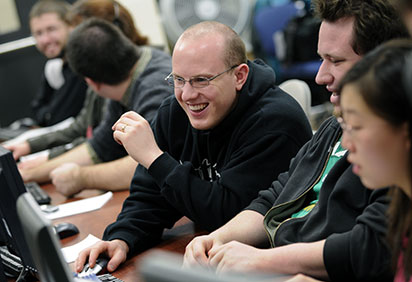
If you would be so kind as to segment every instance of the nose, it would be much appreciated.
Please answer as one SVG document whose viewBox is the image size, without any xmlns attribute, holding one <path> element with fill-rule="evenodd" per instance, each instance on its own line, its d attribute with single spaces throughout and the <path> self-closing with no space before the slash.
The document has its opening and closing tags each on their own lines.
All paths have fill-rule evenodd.
<svg viewBox="0 0 412 282">
<path fill-rule="evenodd" d="M 36 40 L 38 45 L 43 46 L 47 44 L 50 40 L 50 36 L 49 36 L 48 32 L 42 32 L 41 34 L 36 36 Z"/>
<path fill-rule="evenodd" d="M 183 87 L 179 89 L 181 92 L 181 97 L 183 101 L 188 101 L 195 98 L 196 97 L 198 93 L 196 89 L 188 82 L 186 82 Z"/>
<path fill-rule="evenodd" d="M 325 85 L 332 84 L 333 80 L 333 77 L 330 72 L 329 69 L 328 65 L 326 61 L 323 61 L 318 70 L 317 74 L 315 78 L 315 82 L 319 85 Z"/>
</svg>

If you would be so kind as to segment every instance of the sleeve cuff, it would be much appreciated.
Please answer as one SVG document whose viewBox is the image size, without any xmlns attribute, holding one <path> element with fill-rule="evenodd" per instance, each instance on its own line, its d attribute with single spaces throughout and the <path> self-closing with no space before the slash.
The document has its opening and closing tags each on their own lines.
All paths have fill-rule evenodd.
<svg viewBox="0 0 412 282">
<path fill-rule="evenodd" d="M 84 143 L 86 144 L 86 148 L 94 164 L 101 163 L 102 161 L 98 156 L 97 154 L 89 142 Z"/>
<path fill-rule="evenodd" d="M 159 187 L 163 187 L 167 177 L 170 173 L 179 163 L 174 159 L 167 153 L 164 153 L 158 157 L 152 164 L 149 168 L 148 170 L 149 174 L 153 177 Z"/>
</svg>

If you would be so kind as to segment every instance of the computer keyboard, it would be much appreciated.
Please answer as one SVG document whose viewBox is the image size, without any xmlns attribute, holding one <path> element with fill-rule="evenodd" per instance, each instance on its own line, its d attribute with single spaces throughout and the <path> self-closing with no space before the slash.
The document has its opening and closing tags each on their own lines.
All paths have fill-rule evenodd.
<svg viewBox="0 0 412 282">
<path fill-rule="evenodd" d="M 6 275 L 10 277 L 17 277 L 21 272 L 23 268 L 22 264 L 21 263 L 21 259 L 17 256 L 9 252 L 7 247 L 5 246 L 0 246 L 0 255 L 4 270 Z"/>
<path fill-rule="evenodd" d="M 39 205 L 50 204 L 51 200 L 50 196 L 48 195 L 46 191 L 45 191 L 35 182 L 28 182 L 30 183 L 25 183 L 26 190 L 30 193 Z"/>
</svg>

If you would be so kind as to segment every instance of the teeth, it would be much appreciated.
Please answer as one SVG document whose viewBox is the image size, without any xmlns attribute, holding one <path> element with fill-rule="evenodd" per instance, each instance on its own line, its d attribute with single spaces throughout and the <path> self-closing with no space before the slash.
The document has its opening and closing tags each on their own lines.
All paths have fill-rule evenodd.
<svg viewBox="0 0 412 282">
<path fill-rule="evenodd" d="M 188 105 L 189 109 L 193 111 L 200 111 L 204 109 L 205 107 L 206 109 L 207 104 L 197 104 L 195 105 Z"/>
</svg>

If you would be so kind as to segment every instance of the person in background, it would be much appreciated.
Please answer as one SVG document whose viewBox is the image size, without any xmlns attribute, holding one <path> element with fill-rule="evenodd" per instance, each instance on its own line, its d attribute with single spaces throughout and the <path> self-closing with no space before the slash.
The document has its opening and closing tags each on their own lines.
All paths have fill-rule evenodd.
<svg viewBox="0 0 412 282">
<path fill-rule="evenodd" d="M 35 3 L 30 12 L 29 16 L 30 30 L 36 42 L 36 48 L 50 60 L 46 62 L 40 88 L 32 101 L 32 108 L 34 120 L 38 126 L 50 126 L 60 122 L 70 117 L 76 116 L 80 111 L 83 105 L 85 99 L 87 86 L 83 79 L 72 71 L 68 65 L 65 56 L 65 48 L 70 28 L 66 18 L 70 6 L 67 2 L 58 0 L 40 0 Z"/>
<path fill-rule="evenodd" d="M 411 35 L 412 33 L 412 1 L 410 0 L 391 0 L 391 1 L 395 6 L 397 8 L 400 15 L 408 29 Z"/>
<path fill-rule="evenodd" d="M 198 264 L 208 265 L 220 271 L 250 271 L 283 273 L 292 275 L 300 273 L 317 278 L 335 281 L 387 281 L 393 278 L 389 263 L 389 251 L 384 241 L 387 203 L 386 190 L 371 191 L 365 188 L 353 171 L 341 142 L 342 131 L 335 116 L 324 122 L 313 137 L 298 153 L 291 163 L 288 171 L 279 175 L 269 188 L 260 192 L 259 197 L 224 226 L 208 235 L 195 238 L 186 248 L 184 263 L 187 267 Z M 325 84 L 328 90 L 332 92 L 331 99 L 336 112 L 340 112 L 339 94 L 338 89 L 340 81 L 347 71 L 368 52 L 384 42 L 394 38 L 407 36 L 407 32 L 393 6 L 384 0 L 335 0 L 313 0 L 315 14 L 323 20 L 319 31 L 318 52 L 323 61 L 316 77 L 317 84 Z"/>
<path fill-rule="evenodd" d="M 30 169 L 56 157 L 84 142 L 93 136 L 93 131 L 100 123 L 102 119 L 109 100 L 98 95 L 89 87 L 86 99 L 82 110 L 73 123 L 68 128 L 29 139 L 25 142 L 17 143 L 10 143 L 13 144 L 4 146 L 13 152 L 14 158 L 18 159 L 22 156 L 44 150 L 49 149 L 49 153 L 40 155 L 33 159 L 19 163 L 20 169 Z M 108 190 L 113 190 L 128 189 L 134 171 L 137 164 L 128 156 L 116 161 L 117 171 L 107 170 L 106 173 L 107 178 L 97 177 L 90 177 L 90 170 L 100 169 L 93 166 L 82 167 L 80 174 L 80 166 L 74 164 L 66 165 L 64 169 L 59 169 L 60 173 L 55 173 L 52 180 L 58 191 L 67 196 L 77 193 L 84 189 L 92 189 L 96 188 Z M 122 5 L 115 1 L 109 0 L 79 0 L 74 3 L 67 14 L 67 20 L 73 28 L 86 19 L 93 17 L 101 18 L 116 24 L 129 39 L 138 46 L 143 46 L 149 44 L 148 38 L 140 33 L 135 26 L 133 19 L 128 10 Z M 109 164 L 105 163 L 98 166 L 105 166 Z M 113 181 L 108 181 L 108 179 L 113 179 Z"/>
<path fill-rule="evenodd" d="M 93 131 L 93 136 L 84 143 L 69 151 L 39 166 L 28 169 L 19 169 L 24 181 L 48 182 L 52 177 L 54 185 L 58 181 L 74 183 L 67 185 L 68 189 L 64 192 L 67 196 L 76 193 L 71 187 L 85 187 L 84 183 L 75 183 L 84 178 L 91 183 L 111 183 L 114 187 L 117 182 L 123 182 L 122 178 L 125 169 L 129 172 L 126 180 L 130 180 L 137 163 L 130 158 L 124 159 L 127 154 L 123 147 L 113 140 L 111 127 L 114 123 L 125 111 L 134 110 L 149 120 L 153 119 L 162 101 L 174 92 L 164 81 L 164 77 L 171 71 L 171 59 L 169 55 L 157 49 L 145 46 L 138 46 L 127 38 L 118 27 L 108 21 L 96 18 L 92 18 L 85 21 L 74 29 L 70 34 L 66 53 L 69 63 L 73 70 L 82 75 L 92 90 L 101 96 L 110 99 L 106 114 L 101 122 Z M 57 175 L 69 169 L 71 173 L 64 173 L 62 181 Z M 84 170 L 78 166 L 92 166 L 92 169 Z M 97 185 L 93 188 L 102 188 Z M 74 165 L 77 169 L 72 169 Z"/>
<path fill-rule="evenodd" d="M 303 110 L 295 100 L 275 85 L 275 76 L 273 70 L 261 61 L 248 61 L 242 39 L 229 27 L 219 22 L 201 22 L 185 30 L 175 45 L 172 57 L 172 72 L 165 77 L 175 95 L 165 100 L 151 124 L 138 113 L 128 111 L 113 125 L 114 137 L 139 164 L 130 187 L 130 195 L 125 201 L 117 220 L 106 228 L 102 241 L 80 253 L 76 263 L 76 272 L 81 270 L 87 258 L 92 268 L 99 253 L 106 253 L 110 258 L 107 269 L 112 272 L 129 256 L 148 248 L 159 242 L 164 228 L 171 228 L 181 217 L 186 216 L 200 228 L 211 231 L 224 224 L 243 208 L 281 172 L 287 169 L 290 160 L 312 135 L 311 127 Z"/>
</svg>

